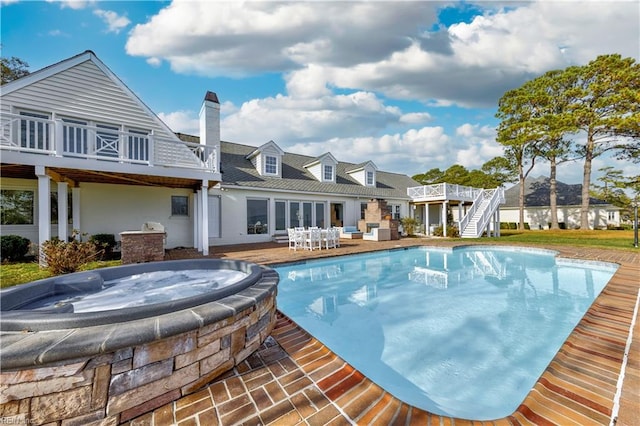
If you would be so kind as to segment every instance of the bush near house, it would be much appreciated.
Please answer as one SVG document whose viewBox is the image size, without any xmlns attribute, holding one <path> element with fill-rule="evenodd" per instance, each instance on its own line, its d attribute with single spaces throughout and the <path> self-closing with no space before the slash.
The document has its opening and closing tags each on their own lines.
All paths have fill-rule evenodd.
<svg viewBox="0 0 640 426">
<path fill-rule="evenodd" d="M 30 240 L 26 238 L 16 235 L 7 235 L 5 236 L 0 236 L 0 256 L 1 260 L 8 260 L 12 261 L 21 260 L 25 258 L 29 250 L 30 244 Z"/>
<path fill-rule="evenodd" d="M 447 237 L 450 238 L 455 238 L 459 237 L 459 232 L 458 227 L 450 224 L 448 225 L 447 226 Z M 437 227 L 436 227 L 433 232 L 434 236 L 444 236 L 443 230 L 443 226 L 441 225 Z"/>
<path fill-rule="evenodd" d="M 89 262 L 96 260 L 104 250 L 99 247 L 93 242 L 89 241 L 85 242 L 74 240 L 69 242 L 65 242 L 57 238 L 55 238 L 44 242 L 42 247 L 45 260 L 48 268 L 52 275 L 56 275 L 70 273 L 78 271 L 81 266 Z"/>
<path fill-rule="evenodd" d="M 116 245 L 115 234 L 109 234 L 103 233 L 101 234 L 94 234 L 89 238 L 89 242 L 94 243 L 97 247 L 102 249 L 100 257 L 100 260 L 108 260 L 112 258 L 113 250 Z"/>
<path fill-rule="evenodd" d="M 416 231 L 416 228 L 420 225 L 419 221 L 415 218 L 411 217 L 404 217 L 400 219 L 401 226 L 402 224 L 403 230 L 407 236 L 414 236 Z"/>
</svg>

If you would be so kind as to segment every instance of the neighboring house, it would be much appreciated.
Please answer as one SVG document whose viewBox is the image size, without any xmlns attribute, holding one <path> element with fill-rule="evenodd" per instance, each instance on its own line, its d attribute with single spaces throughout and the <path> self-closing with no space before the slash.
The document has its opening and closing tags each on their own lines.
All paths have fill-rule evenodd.
<svg viewBox="0 0 640 426">
<path fill-rule="evenodd" d="M 372 161 L 365 159 L 359 164 L 340 162 L 330 153 L 315 157 L 286 153 L 272 140 L 257 147 L 220 141 L 220 105 L 215 93 L 207 92 L 200 111 L 200 136 L 176 135 L 114 74 L 89 50 L 0 87 L 1 116 L 0 129 L 2 224 L 1 235 L 18 234 L 38 244 L 55 236 L 68 239 L 76 229 L 87 235 L 102 233 L 114 234 L 118 241 L 120 232 L 140 229 L 145 222 L 159 222 L 166 228 L 166 247 L 195 247 L 207 255 L 209 245 L 218 245 L 270 241 L 291 226 L 356 226 L 369 199 L 386 199 L 395 219 L 410 215 L 410 199 L 406 189 L 420 185 L 408 176 L 380 171 Z"/>
<path fill-rule="evenodd" d="M 550 192 L 549 178 L 539 177 L 525 180 L 524 222 L 529 224 L 530 229 L 548 229 L 551 222 L 550 199 Z M 557 181 L 557 207 L 558 221 L 561 227 L 572 229 L 580 227 L 580 217 L 582 184 L 567 184 Z M 596 229 L 605 228 L 609 225 L 614 226 L 620 226 L 620 208 L 598 199 L 590 198 L 589 217 L 589 229 Z M 519 185 L 517 184 L 505 191 L 505 203 L 500 206 L 500 221 L 519 223 Z"/>
</svg>

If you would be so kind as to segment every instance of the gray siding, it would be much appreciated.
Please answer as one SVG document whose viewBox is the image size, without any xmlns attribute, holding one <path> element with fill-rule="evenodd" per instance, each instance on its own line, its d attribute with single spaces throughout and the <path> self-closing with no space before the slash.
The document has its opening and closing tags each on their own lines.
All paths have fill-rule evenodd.
<svg viewBox="0 0 640 426">
<path fill-rule="evenodd" d="M 99 123 L 123 125 L 128 129 L 153 130 L 156 135 L 164 137 L 174 137 L 148 115 L 148 111 L 138 103 L 118 84 L 102 72 L 92 61 L 88 60 L 73 67 L 2 96 L 2 110 L 8 112 L 17 112 L 8 108 L 12 106 L 21 109 L 33 110 L 36 105 L 37 111 L 48 112 L 54 112 L 57 116 L 78 118 Z"/>
</svg>

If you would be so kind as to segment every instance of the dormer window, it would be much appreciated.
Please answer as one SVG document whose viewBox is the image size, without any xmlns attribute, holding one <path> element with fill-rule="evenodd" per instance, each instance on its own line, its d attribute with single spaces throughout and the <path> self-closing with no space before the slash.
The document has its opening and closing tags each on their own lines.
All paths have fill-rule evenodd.
<svg viewBox="0 0 640 426">
<path fill-rule="evenodd" d="M 270 155 L 265 155 L 265 169 L 264 171 L 266 175 L 278 175 L 278 161 L 277 157 Z"/>
<path fill-rule="evenodd" d="M 346 173 L 359 183 L 364 186 L 371 187 L 376 187 L 376 175 L 377 167 L 373 162 L 369 161 L 354 166 L 346 170 Z"/>
<path fill-rule="evenodd" d="M 333 165 L 329 165 L 325 164 L 324 167 L 324 175 L 323 177 L 325 181 L 333 181 L 334 179 L 334 169 Z"/>
<path fill-rule="evenodd" d="M 252 164 L 260 175 L 272 177 L 281 177 L 282 168 L 281 165 L 284 152 L 274 141 L 270 141 L 259 147 L 248 155 L 245 158 L 251 161 Z"/>
<path fill-rule="evenodd" d="M 367 171 L 366 174 L 366 185 L 369 186 L 373 186 L 375 183 L 375 175 L 373 171 Z"/>
<path fill-rule="evenodd" d="M 338 161 L 330 153 L 326 153 L 305 164 L 304 166 L 314 178 L 320 182 L 331 183 L 335 183 L 336 179 L 336 168 Z"/>
</svg>

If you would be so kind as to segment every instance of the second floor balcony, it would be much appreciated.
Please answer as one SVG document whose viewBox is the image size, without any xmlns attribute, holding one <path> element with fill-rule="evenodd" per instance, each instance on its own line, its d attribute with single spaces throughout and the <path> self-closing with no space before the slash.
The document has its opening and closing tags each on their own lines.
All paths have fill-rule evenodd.
<svg viewBox="0 0 640 426">
<path fill-rule="evenodd" d="M 447 201 L 451 200 L 460 201 L 465 201 L 472 202 L 483 189 L 455 184 L 441 183 L 428 185 L 407 188 L 407 195 L 411 197 L 413 202 L 440 201 Z"/>
<path fill-rule="evenodd" d="M 0 124 L 0 149 L 4 152 L 16 152 L 37 155 L 46 155 L 52 157 L 52 164 L 55 164 L 55 158 L 97 160 L 121 164 L 125 171 L 128 165 L 147 166 L 162 166 L 174 169 L 187 169 L 193 172 L 218 173 L 217 151 L 215 147 L 194 143 L 190 143 L 133 130 L 122 131 L 119 127 L 106 125 L 88 125 L 70 120 L 50 119 L 22 114 L 8 114 L 2 113 Z"/>
</svg>

